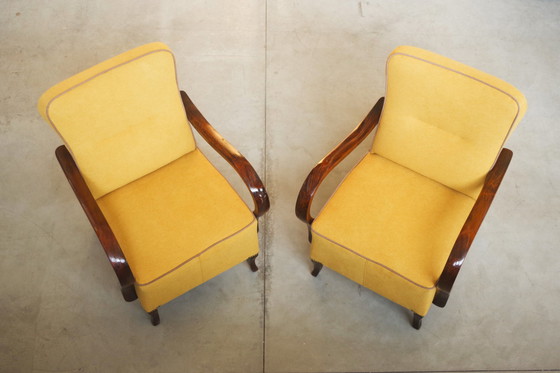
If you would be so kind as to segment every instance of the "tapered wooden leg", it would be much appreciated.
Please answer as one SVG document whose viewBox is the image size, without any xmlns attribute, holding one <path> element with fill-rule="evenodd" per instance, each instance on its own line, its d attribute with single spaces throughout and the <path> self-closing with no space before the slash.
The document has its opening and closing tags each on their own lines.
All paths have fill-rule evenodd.
<svg viewBox="0 0 560 373">
<path fill-rule="evenodd" d="M 254 272 L 258 271 L 258 267 L 255 262 L 256 258 L 258 255 L 259 254 L 252 256 L 247 259 L 248 264 L 249 264 L 252 271 Z"/>
<path fill-rule="evenodd" d="M 314 266 L 312 272 L 311 271 L 312 276 L 317 277 L 317 276 L 323 267 L 323 264 L 320 263 L 316 261 L 312 260 Z"/>
<path fill-rule="evenodd" d="M 159 309 L 156 309 L 150 312 L 149 313 L 151 320 L 152 325 L 155 326 L 159 325 L 160 321 L 158 310 Z"/>
<path fill-rule="evenodd" d="M 415 313 L 413 313 L 413 316 L 412 325 L 415 329 L 419 330 L 421 328 L 422 324 L 422 322 L 423 316 L 421 316 Z"/>
</svg>

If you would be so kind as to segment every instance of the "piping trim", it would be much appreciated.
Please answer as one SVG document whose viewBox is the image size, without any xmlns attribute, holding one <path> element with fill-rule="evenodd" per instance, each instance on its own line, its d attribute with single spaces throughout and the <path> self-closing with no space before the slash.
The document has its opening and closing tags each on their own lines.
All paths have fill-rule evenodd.
<svg viewBox="0 0 560 373">
<path fill-rule="evenodd" d="M 136 286 L 146 286 L 151 284 L 155 282 L 177 270 L 194 259 L 199 257 L 206 252 L 220 243 L 240 233 L 251 226 L 256 220 L 254 215 L 250 223 L 236 232 L 216 242 L 209 246 L 205 249 L 194 256 L 186 260 L 170 270 L 163 274 L 148 282 L 144 283 L 140 283 L 136 282 Z"/>
<path fill-rule="evenodd" d="M 76 159 L 72 150 L 72 149 L 62 134 L 58 130 L 49 114 L 49 110 L 52 103 L 57 99 L 67 93 L 92 80 L 115 69 L 154 53 L 162 52 L 166 52 L 170 54 L 172 58 L 174 66 L 175 81 L 179 95 L 179 100 L 182 102 L 179 91 L 178 79 L 177 74 L 175 55 L 169 49 L 157 49 L 145 53 L 136 57 L 106 69 L 66 89 L 50 99 L 45 108 L 45 113 L 51 127 L 55 130 L 74 159 Z M 196 140 L 186 114 L 185 108 L 181 105 L 186 120 L 196 149 Z M 79 170 L 80 168 L 76 161 Z M 109 193 L 110 191 L 104 194 L 105 195 Z M 96 198 L 101 198 L 102 196 Z"/>
<path fill-rule="evenodd" d="M 401 55 L 407 57 L 413 58 L 444 69 L 450 71 L 454 72 L 465 77 L 469 78 L 494 89 L 504 94 L 509 97 L 513 100 L 517 107 L 517 111 L 513 120 L 506 135 L 503 140 L 501 145 L 497 153 L 494 161 L 490 168 L 494 165 L 504 145 L 506 140 L 510 135 L 514 125 L 516 122 L 519 115 L 520 109 L 520 104 L 514 96 L 507 92 L 499 88 L 473 76 L 467 74 L 462 72 L 440 64 L 409 54 L 400 52 L 396 52 L 391 54 L 388 58 L 386 62 L 386 67 L 385 71 L 386 81 L 385 98 L 388 99 L 388 89 L 389 91 L 388 82 L 388 66 L 390 61 L 393 56 L 397 55 Z M 380 127 L 382 123 L 382 118 L 383 110 L 379 122 Z M 370 152 L 372 151 L 374 145 L 373 142 L 371 147 Z M 386 105 L 382 108 L 384 109 Z"/>
<path fill-rule="evenodd" d="M 328 241 L 337 245 L 368 261 L 378 265 L 406 280 L 415 285 L 421 288 L 429 290 L 433 289 L 437 286 L 427 287 L 419 284 L 403 275 L 389 267 L 383 264 L 373 260 L 347 247 L 323 235 L 319 233 L 311 227 L 312 232 Z"/>
<path fill-rule="evenodd" d="M 388 58 L 386 64 L 386 82 L 385 97 L 388 101 L 388 64 L 392 57 L 396 55 L 400 55 L 416 59 L 453 72 L 471 79 L 494 89 L 504 94 L 513 100 L 517 107 L 517 111 L 499 150 L 501 150 L 510 134 L 513 127 L 519 115 L 520 109 L 519 101 L 509 93 L 501 89 L 482 80 L 454 69 L 445 66 L 416 56 L 400 52 L 396 52 L 391 54 Z M 382 264 L 362 255 L 347 247 L 317 232 L 311 224 L 311 231 L 320 237 L 343 248 L 368 261 L 378 265 L 386 269 L 404 279 L 421 288 L 429 290 L 433 289 L 437 286 L 427 287 L 419 284 L 415 282 L 394 270 Z M 381 126 L 384 110 L 387 105 L 383 105 L 378 127 Z M 317 219 L 321 213 L 332 197 L 332 194 L 317 216 Z M 335 193 L 351 172 L 353 168 L 337 187 Z M 375 134 L 369 153 L 372 154 L 373 147 L 375 140 Z M 498 152 L 493 163 L 495 163 L 501 151 Z"/>
</svg>

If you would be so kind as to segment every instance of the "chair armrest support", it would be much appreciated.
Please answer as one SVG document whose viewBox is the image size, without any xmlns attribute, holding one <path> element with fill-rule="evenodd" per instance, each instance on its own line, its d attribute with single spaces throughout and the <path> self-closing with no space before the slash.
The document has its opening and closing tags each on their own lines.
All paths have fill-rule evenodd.
<svg viewBox="0 0 560 373">
<path fill-rule="evenodd" d="M 446 305 L 450 292 L 471 245 L 500 185 L 509 165 L 513 154 L 511 150 L 503 148 L 494 166 L 487 175 L 482 189 L 466 221 L 463 226 L 455 243 L 436 286 L 436 292 L 433 302 L 436 306 L 443 307 Z"/>
<path fill-rule="evenodd" d="M 95 232 L 120 282 L 122 295 L 126 301 L 134 301 L 137 297 L 134 286 L 135 279 L 123 253 L 110 227 L 81 174 L 74 160 L 66 147 L 63 144 L 56 149 L 55 153 L 60 165 Z"/>
<path fill-rule="evenodd" d="M 381 97 L 364 119 L 351 133 L 312 169 L 301 187 L 296 203 L 295 212 L 297 217 L 309 226 L 311 225 L 314 219 L 310 212 L 313 199 L 320 185 L 332 169 L 333 169 L 365 139 L 372 131 L 379 122 L 384 101 L 384 97 Z"/>
<path fill-rule="evenodd" d="M 258 218 L 268 211 L 270 204 L 268 195 L 262 182 L 258 175 L 252 166 L 242 154 L 237 150 L 213 128 L 200 112 L 186 93 L 181 90 L 181 96 L 188 120 L 202 137 L 230 164 L 239 175 L 247 187 L 252 197 L 254 204 L 254 209 L 253 214 Z"/>
</svg>

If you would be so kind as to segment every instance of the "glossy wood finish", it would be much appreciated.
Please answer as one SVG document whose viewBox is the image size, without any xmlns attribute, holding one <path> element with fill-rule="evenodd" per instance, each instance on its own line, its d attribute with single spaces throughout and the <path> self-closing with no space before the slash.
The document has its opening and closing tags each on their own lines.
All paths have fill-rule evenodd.
<svg viewBox="0 0 560 373">
<path fill-rule="evenodd" d="M 181 90 L 181 96 L 188 120 L 197 131 L 236 171 L 245 183 L 251 194 L 254 204 L 254 214 L 257 218 L 263 215 L 270 207 L 269 197 L 261 180 L 255 170 L 242 154 L 241 154 L 212 127 L 200 112 L 185 92 Z"/>
<path fill-rule="evenodd" d="M 378 123 L 384 102 L 383 96 L 377 102 L 360 125 L 355 128 L 347 137 L 347 138 L 334 149 L 313 168 L 302 185 L 296 203 L 295 211 L 298 218 L 310 226 L 314 219 L 310 213 L 311 205 L 314 197 L 320 185 L 327 175 L 333 169 L 349 154 L 369 135 Z"/>
<path fill-rule="evenodd" d="M 323 267 L 323 264 L 319 262 L 312 260 L 313 266 L 314 266 L 312 272 L 311 271 L 312 276 L 317 277 L 319 273 Z"/>
<path fill-rule="evenodd" d="M 156 309 L 148 313 L 150 317 L 152 325 L 155 326 L 159 325 L 160 323 L 160 319 L 158 309 Z"/>
<path fill-rule="evenodd" d="M 123 253 L 113 233 L 104 216 L 98 206 L 70 153 L 64 145 L 57 147 L 55 154 L 73 190 L 92 226 L 117 276 L 121 286 L 121 291 L 125 300 L 129 302 L 137 299 L 134 284 L 135 280 Z"/>
<path fill-rule="evenodd" d="M 413 313 L 412 326 L 419 331 L 420 327 L 421 329 L 423 316 L 421 316 L 415 313 Z"/>
<path fill-rule="evenodd" d="M 258 267 L 255 262 L 256 259 L 258 255 L 259 254 L 252 256 L 247 259 L 247 261 L 252 271 L 253 272 L 254 272 L 258 271 Z"/>
<path fill-rule="evenodd" d="M 485 180 L 483 188 L 474 205 L 466 221 L 463 226 L 455 243 L 438 282 L 435 296 L 433 302 L 436 306 L 443 307 L 446 305 L 450 292 L 471 245 L 500 185 L 509 165 L 513 152 L 505 147 L 501 152 L 494 166 L 489 172 Z"/>
</svg>

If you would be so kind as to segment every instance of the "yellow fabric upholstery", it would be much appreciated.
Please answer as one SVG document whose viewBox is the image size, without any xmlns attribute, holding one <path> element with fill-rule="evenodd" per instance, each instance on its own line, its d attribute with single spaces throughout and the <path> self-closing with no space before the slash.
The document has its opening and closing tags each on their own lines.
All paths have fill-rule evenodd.
<svg viewBox="0 0 560 373">
<path fill-rule="evenodd" d="M 387 87 L 384 105 L 372 149 L 344 180 L 312 224 L 311 258 L 422 316 L 427 313 L 434 298 L 437 283 L 456 239 L 480 192 L 486 176 L 496 159 L 506 139 L 527 110 L 524 96 L 512 86 L 494 77 L 439 55 L 413 47 L 398 47 L 389 57 L 387 63 Z"/>
<path fill-rule="evenodd" d="M 312 225 L 311 258 L 376 292 L 422 315 L 426 314 L 433 299 L 436 283 L 442 271 L 453 244 L 474 203 L 473 199 L 382 157 L 375 154 L 367 154 L 346 178 L 331 198 Z"/>
<path fill-rule="evenodd" d="M 476 198 L 481 190 L 484 179 L 497 157 L 507 137 L 526 111 L 526 100 L 520 92 L 508 83 L 455 61 L 418 48 L 404 46 L 396 49 L 389 57 L 387 64 L 387 87 L 385 104 L 372 151 L 467 195 Z"/>
<path fill-rule="evenodd" d="M 98 203 L 121 246 L 137 282 L 136 288 L 141 304 L 146 311 L 150 311 L 258 253 L 257 223 L 252 213 L 227 182 L 202 154 L 199 150 L 194 150 L 167 165 L 100 198 Z"/>
<path fill-rule="evenodd" d="M 190 127 L 187 122 L 177 84 L 174 58 L 168 47 L 161 43 L 152 43 L 134 49 L 108 60 L 82 72 L 56 85 L 44 93 L 39 101 L 38 108 L 42 116 L 59 133 L 79 167 L 94 197 L 98 198 L 146 174 L 155 170 L 193 150 L 195 145 Z"/>
<path fill-rule="evenodd" d="M 56 85 L 43 94 L 38 105 L 40 114 L 61 136 L 117 239 L 136 281 L 136 292 L 143 308 L 148 312 L 258 253 L 257 222 L 253 214 L 228 183 L 196 147 L 193 135 L 185 113 L 177 83 L 174 58 L 168 47 L 161 43 L 152 43 L 134 49 L 103 62 Z"/>
</svg>

